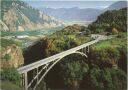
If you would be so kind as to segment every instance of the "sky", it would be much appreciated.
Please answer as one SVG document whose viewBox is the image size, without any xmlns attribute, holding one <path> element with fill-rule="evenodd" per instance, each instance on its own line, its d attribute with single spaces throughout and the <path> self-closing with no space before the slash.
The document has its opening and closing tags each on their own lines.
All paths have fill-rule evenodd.
<svg viewBox="0 0 128 90">
<path fill-rule="evenodd" d="M 112 4 L 120 0 L 62 0 L 64 1 L 60 0 L 23 0 L 25 1 L 31 5 L 32 6 L 38 8 L 71 8 L 75 7 L 82 8 L 94 8 L 101 9 L 106 8 Z"/>
</svg>

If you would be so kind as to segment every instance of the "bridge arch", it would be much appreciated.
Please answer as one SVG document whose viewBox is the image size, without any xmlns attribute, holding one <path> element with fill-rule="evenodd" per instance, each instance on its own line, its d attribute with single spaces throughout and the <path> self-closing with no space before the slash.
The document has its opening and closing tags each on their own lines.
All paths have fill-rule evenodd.
<svg viewBox="0 0 128 90">
<path fill-rule="evenodd" d="M 76 47 L 70 49 L 57 54 L 41 60 L 34 63 L 32 63 L 28 65 L 21 67 L 17 69 L 20 74 L 21 74 L 23 79 L 22 82 L 23 87 L 24 85 L 25 90 L 29 90 L 28 89 L 32 84 L 34 81 L 35 80 L 37 81 L 36 84 L 33 89 L 35 90 L 38 85 L 40 82 L 42 80 L 52 67 L 55 67 L 53 66 L 57 63 L 63 58 L 69 55 L 76 53 L 86 57 L 87 58 L 86 52 L 87 53 L 89 53 L 89 46 L 102 40 L 110 39 L 114 37 L 110 36 L 112 37 L 108 36 L 110 37 L 100 36 L 98 38 L 89 42 Z M 28 84 L 28 72 L 34 70 L 34 69 L 38 71 L 37 72 L 36 74 L 30 82 Z M 43 77 L 39 78 L 39 75 Z"/>
<path fill-rule="evenodd" d="M 36 90 L 36 88 L 40 83 L 49 71 L 60 61 L 65 57 L 73 54 L 79 54 L 85 57 L 86 59 L 87 57 L 87 55 L 86 54 L 82 52 L 77 51 L 68 55 L 62 56 L 64 57 L 58 58 L 58 59 L 54 61 L 54 63 L 50 66 L 49 67 L 45 72 L 38 82 L 37 83 L 34 88 L 34 90 Z"/>
</svg>

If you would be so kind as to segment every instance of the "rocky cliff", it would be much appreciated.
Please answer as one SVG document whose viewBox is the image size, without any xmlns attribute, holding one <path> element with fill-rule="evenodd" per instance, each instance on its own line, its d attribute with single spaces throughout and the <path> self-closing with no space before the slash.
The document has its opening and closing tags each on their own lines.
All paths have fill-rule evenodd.
<svg viewBox="0 0 128 90">
<path fill-rule="evenodd" d="M 17 31 L 32 30 L 38 29 L 45 28 L 53 27 L 62 25 L 62 22 L 57 20 L 56 19 L 51 17 L 44 13 L 42 13 L 37 9 L 34 8 L 30 6 L 26 3 L 22 1 L 18 0 L 1 0 L 1 20 L 0 24 L 1 24 L 3 28 L 0 30 L 5 31 Z"/>
<path fill-rule="evenodd" d="M 24 64 L 24 59 L 22 54 L 22 50 L 14 43 L 10 40 L 11 41 L 7 43 L 7 41 L 9 40 L 5 39 L 0 40 L 3 41 L 1 43 L 2 47 L 1 45 L 1 51 L 0 55 L 1 59 L 0 57 L 1 65 L 2 70 L 4 68 L 8 68 L 15 67 L 16 68 Z"/>
</svg>

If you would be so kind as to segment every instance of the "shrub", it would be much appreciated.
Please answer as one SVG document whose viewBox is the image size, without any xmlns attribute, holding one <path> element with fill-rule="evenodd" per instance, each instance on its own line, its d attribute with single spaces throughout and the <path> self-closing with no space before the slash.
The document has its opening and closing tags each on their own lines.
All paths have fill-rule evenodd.
<svg viewBox="0 0 128 90">
<path fill-rule="evenodd" d="M 9 54 L 5 54 L 1 59 L 3 59 L 7 61 L 11 59 L 11 56 Z"/>
<path fill-rule="evenodd" d="M 2 38 L 0 43 L 1 45 L 1 47 L 6 47 L 14 44 L 19 46 L 20 44 L 20 43 L 11 39 L 4 39 Z"/>
<path fill-rule="evenodd" d="M 122 46 L 118 48 L 119 52 L 120 52 L 120 56 L 118 62 L 118 67 L 127 73 L 127 46 L 126 45 L 122 45 Z"/>
<path fill-rule="evenodd" d="M 126 36 L 126 34 L 124 33 L 120 33 L 122 32 L 118 33 L 118 36 L 116 37 L 121 38 L 125 38 Z"/>
<path fill-rule="evenodd" d="M 91 62 L 97 65 L 102 68 L 108 67 L 112 67 L 113 65 L 117 64 L 118 61 L 120 56 L 119 54 L 119 50 L 116 48 L 109 47 L 105 48 L 96 50 L 98 49 L 94 49 L 90 50 L 89 57 L 91 58 L 89 58 Z"/>
<path fill-rule="evenodd" d="M 5 68 L 7 69 L 3 69 L 3 71 L 1 73 L 1 79 L 5 81 L 9 81 L 14 83 L 18 85 L 20 84 L 20 75 L 16 69 L 14 68 Z"/>
</svg>

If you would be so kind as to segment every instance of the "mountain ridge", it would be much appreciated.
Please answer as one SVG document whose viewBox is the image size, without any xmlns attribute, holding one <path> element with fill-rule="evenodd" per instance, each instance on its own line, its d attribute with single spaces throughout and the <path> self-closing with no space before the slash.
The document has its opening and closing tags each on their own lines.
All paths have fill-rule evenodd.
<svg viewBox="0 0 128 90">
<path fill-rule="evenodd" d="M 66 8 L 41 8 L 39 9 L 51 16 L 53 16 L 59 19 L 66 21 L 95 21 L 97 17 L 98 16 L 108 10 L 119 9 L 126 7 L 127 7 L 127 2 L 125 1 L 118 1 L 112 4 L 108 7 L 104 9 L 87 8 L 84 8 L 82 9 L 78 7 Z"/>
<path fill-rule="evenodd" d="M 107 8 L 105 9 L 108 10 L 115 10 L 113 9 L 118 10 L 119 10 L 119 9 L 127 7 L 127 1 L 119 1 L 117 2 L 116 2 L 111 5 Z"/>
<path fill-rule="evenodd" d="M 2 26 L 1 32 L 2 31 L 19 31 L 32 30 L 44 28 L 48 28 L 52 27 L 61 26 L 63 23 L 60 21 L 52 17 L 47 15 L 47 14 L 41 12 L 37 9 L 36 9 L 24 2 L 19 0 L 8 0 L 10 1 L 4 0 L 6 1 L 2 0 L 1 1 L 2 8 L 1 13 L 1 18 L 2 16 L 1 21 L 3 23 L 0 23 Z M 7 27 L 5 27 L 6 25 Z M 8 29 L 6 28 L 8 27 Z"/>
<path fill-rule="evenodd" d="M 57 18 L 62 20 L 73 21 L 91 21 L 96 19 L 94 17 L 98 16 L 100 14 L 101 10 L 97 9 L 89 8 L 85 9 L 81 9 L 76 7 L 73 8 L 58 8 L 60 9 L 46 8 L 42 9 L 42 11 L 43 11 L 48 14 L 48 15 L 53 16 Z M 88 15 L 87 13 L 88 11 Z"/>
</svg>

